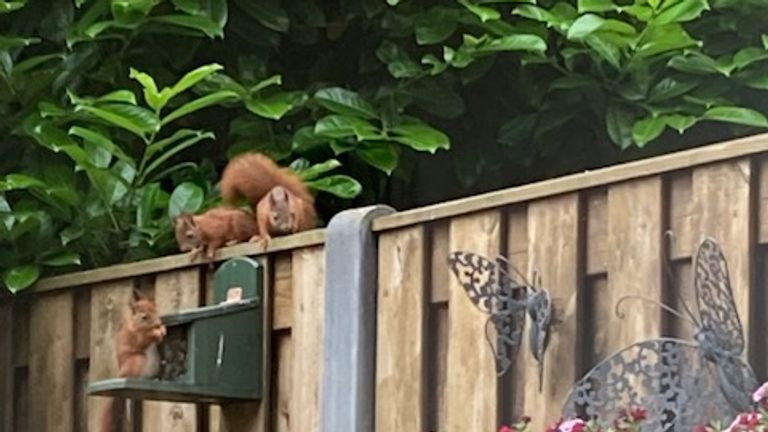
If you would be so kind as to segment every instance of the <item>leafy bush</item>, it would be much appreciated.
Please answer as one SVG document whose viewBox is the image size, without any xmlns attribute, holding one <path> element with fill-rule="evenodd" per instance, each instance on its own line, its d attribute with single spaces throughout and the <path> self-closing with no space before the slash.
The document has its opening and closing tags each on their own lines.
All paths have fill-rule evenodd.
<svg viewBox="0 0 768 432">
<path fill-rule="evenodd" d="M 379 201 L 403 208 L 730 137 L 765 128 L 768 26 L 761 18 L 768 10 L 768 2 L 756 0 L 375 0 L 324 2 L 314 0 L 24 0 L 0 2 L 0 156 L 0 268 L 5 286 L 16 292 L 45 274 L 153 256 L 174 251 L 168 215 L 214 204 L 217 174 L 230 156 L 245 150 L 259 150 L 300 171 L 317 192 L 321 214 L 326 218 L 342 208 Z"/>
</svg>

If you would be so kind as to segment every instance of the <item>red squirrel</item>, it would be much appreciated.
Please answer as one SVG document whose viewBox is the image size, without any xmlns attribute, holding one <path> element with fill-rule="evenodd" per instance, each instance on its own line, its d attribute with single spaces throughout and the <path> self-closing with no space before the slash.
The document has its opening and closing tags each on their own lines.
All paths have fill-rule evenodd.
<svg viewBox="0 0 768 432">
<path fill-rule="evenodd" d="M 226 206 L 215 208 L 198 215 L 182 215 L 175 220 L 175 235 L 181 251 L 191 251 L 193 260 L 204 247 L 207 259 L 212 260 L 216 250 L 221 247 L 247 241 L 260 242 L 266 247 L 272 236 L 286 235 L 314 228 L 318 222 L 314 204 L 314 198 L 301 178 L 292 169 L 281 167 L 266 155 L 254 152 L 248 152 L 235 156 L 223 170 L 220 183 L 221 195 Z M 254 214 L 235 208 L 241 198 L 245 198 Z"/>
<path fill-rule="evenodd" d="M 258 235 L 258 227 L 254 215 L 240 209 L 235 208 L 217 207 L 198 215 L 182 214 L 175 219 L 175 234 L 180 250 L 184 252 L 191 251 L 191 259 L 195 259 L 204 248 L 207 259 L 212 260 L 217 249 L 225 245 L 230 245 L 251 240 Z"/>
<path fill-rule="evenodd" d="M 115 342 L 117 355 L 118 371 L 118 377 L 125 378 L 142 378 L 149 379 L 158 375 L 160 368 L 160 358 L 157 347 L 158 343 L 162 342 L 166 334 L 166 329 L 160 318 L 153 301 L 134 289 L 130 305 L 130 315 L 126 315 L 123 323 L 116 336 Z M 119 425 L 123 416 L 124 403 L 122 399 L 111 398 L 106 403 L 102 414 L 100 432 L 111 432 L 119 430 Z"/>
<path fill-rule="evenodd" d="M 255 213 L 258 224 L 258 235 L 251 238 L 250 241 L 260 241 L 265 248 L 272 236 L 287 235 L 314 228 L 317 224 L 317 217 L 314 205 L 314 198 L 305 183 L 292 169 L 280 167 L 266 155 L 254 152 L 247 152 L 234 157 L 224 169 L 220 185 L 222 198 L 226 204 L 235 205 L 241 197 L 246 199 Z"/>
</svg>

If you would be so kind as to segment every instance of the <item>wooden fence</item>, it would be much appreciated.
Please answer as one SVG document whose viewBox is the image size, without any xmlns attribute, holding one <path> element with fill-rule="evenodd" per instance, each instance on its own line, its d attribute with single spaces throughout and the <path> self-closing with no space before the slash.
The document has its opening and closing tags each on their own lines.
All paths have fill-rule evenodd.
<svg viewBox="0 0 768 432">
<path fill-rule="evenodd" d="M 134 287 L 154 296 L 160 312 L 164 313 L 211 303 L 213 272 L 204 265 L 191 265 L 186 256 L 172 256 L 138 263 L 122 265 L 42 280 L 32 292 L 0 306 L 0 431 L 66 432 L 97 431 L 96 424 L 103 398 L 85 396 L 88 381 L 115 377 L 117 370 L 114 339 Z M 272 391 L 263 403 L 244 403 L 224 407 L 164 402 L 145 402 L 139 405 L 127 430 L 172 432 L 317 430 L 319 407 L 317 396 L 321 378 L 323 311 L 324 233 L 318 230 L 283 239 L 274 239 L 269 255 L 258 255 L 252 245 L 242 245 L 226 249 L 221 258 L 243 255 L 257 255 L 265 266 L 273 300 L 271 343 L 271 373 L 267 383 Z"/>
<path fill-rule="evenodd" d="M 372 228 L 378 240 L 376 317 L 349 317 L 351 327 L 361 320 L 375 320 L 376 336 L 367 342 L 376 348 L 370 414 L 376 432 L 455 432 L 496 431 L 498 424 L 524 414 L 534 417 L 534 431 L 558 418 L 564 397 L 574 381 L 594 363 L 627 344 L 662 334 L 690 335 L 690 330 L 653 307 L 632 305 L 622 321 L 613 313 L 616 300 L 628 294 L 639 294 L 675 305 L 677 295 L 691 300 L 691 257 L 703 234 L 716 238 L 725 251 L 741 319 L 749 336 L 748 354 L 760 378 L 765 378 L 768 346 L 761 337 L 766 327 L 765 269 L 768 259 L 768 134 L 744 139 L 390 215 L 373 220 Z M 204 266 L 190 264 L 182 255 L 46 279 L 28 293 L 0 304 L 0 431 L 92 431 L 101 399 L 84 396 L 86 382 L 115 375 L 112 341 L 132 287 L 154 293 L 162 312 L 205 304 L 211 293 L 211 272 Z M 245 244 L 225 249 L 222 256 L 253 255 L 265 262 L 273 298 L 269 394 L 263 403 L 221 407 L 144 401 L 137 416 L 135 431 L 321 431 L 323 371 L 336 353 L 326 351 L 324 309 L 325 230 L 318 230 L 275 240 L 267 254 Z M 538 367 L 526 348 L 521 350 L 510 373 L 498 379 L 484 335 L 486 316 L 474 307 L 447 267 L 447 254 L 460 249 L 488 255 L 505 254 L 524 275 L 537 271 L 554 298 L 555 320 L 545 358 L 542 391 L 538 389 Z M 354 432 L 348 429 L 322 432 Z"/>
</svg>

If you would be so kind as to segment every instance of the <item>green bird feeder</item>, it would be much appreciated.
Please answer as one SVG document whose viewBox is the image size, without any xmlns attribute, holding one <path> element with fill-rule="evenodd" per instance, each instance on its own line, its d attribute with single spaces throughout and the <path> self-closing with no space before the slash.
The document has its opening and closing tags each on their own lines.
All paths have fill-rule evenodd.
<svg viewBox="0 0 768 432">
<path fill-rule="evenodd" d="M 229 401 L 262 399 L 264 382 L 265 349 L 264 344 L 265 324 L 263 270 L 258 262 L 249 258 L 241 257 L 229 260 L 216 271 L 214 279 L 215 283 L 214 305 L 181 311 L 160 317 L 167 328 L 166 338 L 158 347 L 161 358 L 161 369 L 158 379 L 115 378 L 91 383 L 88 388 L 88 395 L 185 402 L 200 402 L 221 403 Z"/>
</svg>

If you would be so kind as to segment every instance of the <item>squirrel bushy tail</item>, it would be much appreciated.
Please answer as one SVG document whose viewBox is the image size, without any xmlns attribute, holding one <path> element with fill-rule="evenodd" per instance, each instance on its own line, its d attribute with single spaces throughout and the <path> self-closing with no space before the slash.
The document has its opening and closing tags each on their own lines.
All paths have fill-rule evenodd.
<svg viewBox="0 0 768 432">
<path fill-rule="evenodd" d="M 308 188 L 301 178 L 290 168 L 282 168 L 267 156 L 261 153 L 249 152 L 238 155 L 231 160 L 225 168 L 222 174 L 220 186 L 222 198 L 227 204 L 236 204 L 240 197 L 244 197 L 254 210 L 262 198 L 275 186 L 282 186 L 294 195 L 309 203 L 314 203 L 314 199 Z"/>
</svg>

